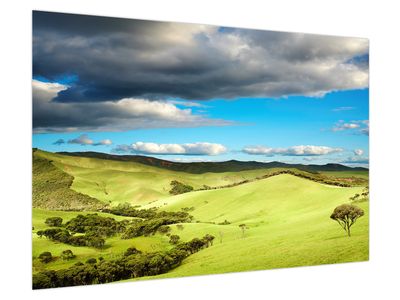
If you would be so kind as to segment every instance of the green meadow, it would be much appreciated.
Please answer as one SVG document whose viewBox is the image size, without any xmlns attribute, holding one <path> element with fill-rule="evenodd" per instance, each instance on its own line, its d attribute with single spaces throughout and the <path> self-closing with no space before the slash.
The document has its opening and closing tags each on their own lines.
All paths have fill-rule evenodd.
<svg viewBox="0 0 400 300">
<path fill-rule="evenodd" d="M 114 207 L 122 203 L 128 203 L 138 209 L 155 209 L 159 212 L 174 212 L 185 211 L 193 217 L 190 222 L 169 225 L 170 231 L 168 235 L 157 232 L 151 235 L 122 239 L 120 234 L 107 238 L 104 247 L 99 249 L 85 246 L 74 246 L 41 237 L 35 233 L 48 227 L 44 221 L 50 217 L 61 217 L 64 223 L 78 216 L 93 213 L 120 221 L 134 222 L 137 218 L 122 216 L 91 209 L 81 211 L 51 210 L 44 206 L 32 208 L 32 245 L 33 273 L 48 270 L 59 270 L 73 266 L 78 262 L 84 263 L 90 258 L 109 260 L 120 258 L 130 246 L 147 253 L 170 250 L 174 247 L 169 242 L 169 235 L 179 235 L 180 241 L 187 242 L 194 238 L 208 234 L 215 236 L 212 245 L 188 256 L 177 266 L 162 274 L 129 279 L 133 280 L 210 274 L 348 262 L 363 261 L 369 259 L 369 200 L 354 203 L 366 213 L 353 225 L 351 238 L 330 216 L 335 207 L 345 203 L 351 203 L 350 197 L 363 192 L 366 184 L 342 187 L 320 183 L 288 174 L 282 174 L 263 179 L 260 177 L 278 170 L 273 168 L 234 172 L 204 173 L 199 174 L 180 172 L 138 163 L 62 155 L 36 150 L 33 156 L 49 161 L 57 169 L 73 178 L 71 186 L 63 186 L 51 194 L 63 195 L 65 188 L 74 191 L 68 196 L 85 195 L 108 207 Z M 368 171 L 336 171 L 320 173 L 342 181 L 358 178 L 368 182 Z M 194 191 L 176 195 L 169 194 L 173 180 L 192 186 Z M 45 251 L 51 252 L 54 258 L 49 264 L 39 261 L 38 256 Z M 76 257 L 70 260 L 63 260 L 58 257 L 66 249 L 72 250 Z M 231 187 L 201 190 L 204 186 L 219 187 L 230 184 Z M 235 184 L 247 179 L 249 183 Z M 41 182 L 42 186 L 48 181 L 44 178 Z"/>
</svg>

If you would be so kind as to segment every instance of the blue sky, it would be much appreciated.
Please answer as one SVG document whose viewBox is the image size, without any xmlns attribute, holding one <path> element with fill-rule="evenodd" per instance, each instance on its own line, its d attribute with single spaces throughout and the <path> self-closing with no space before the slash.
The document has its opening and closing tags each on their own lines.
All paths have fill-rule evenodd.
<svg viewBox="0 0 400 300">
<path fill-rule="evenodd" d="M 140 154 L 180 161 L 218 161 L 234 159 L 240 160 L 277 161 L 310 164 L 339 163 L 355 166 L 368 166 L 369 104 L 368 86 L 369 70 L 369 41 L 364 39 L 254 30 L 203 25 L 108 18 L 101 18 L 70 14 L 33 12 L 33 146 L 48 151 L 93 151 L 122 154 Z"/>
<path fill-rule="evenodd" d="M 283 99 L 259 98 L 246 98 L 235 100 L 227 100 L 221 99 L 198 103 L 200 107 L 193 108 L 193 114 L 199 112 L 211 118 L 233 121 L 233 125 L 189 128 L 165 128 L 141 129 L 119 132 L 90 132 L 80 131 L 69 133 L 57 133 L 33 134 L 33 147 L 51 151 L 93 151 L 113 153 L 116 145 L 140 142 L 150 142 L 160 144 L 181 144 L 199 142 L 219 143 L 227 147 L 226 153 L 214 156 L 194 155 L 153 155 L 160 158 L 186 161 L 209 160 L 224 160 L 235 159 L 240 160 L 277 161 L 319 164 L 323 163 L 347 161 L 348 157 L 356 157 L 353 150 L 360 149 L 364 152 L 362 157 L 368 157 L 369 148 L 367 135 L 360 132 L 361 126 L 357 128 L 334 131 L 342 119 L 346 124 L 358 121 L 368 120 L 368 89 L 334 92 L 319 98 L 294 96 Z M 341 152 L 320 156 L 254 155 L 241 152 L 247 146 L 263 146 L 275 148 L 290 147 L 297 145 L 309 145 L 326 146 L 334 148 L 343 148 Z M 108 139 L 112 140 L 112 145 L 85 145 L 67 143 L 86 133 L 94 142 Z M 58 146 L 53 143 L 61 138 L 66 142 Z M 178 107 L 185 107 L 177 104 Z"/>
</svg>

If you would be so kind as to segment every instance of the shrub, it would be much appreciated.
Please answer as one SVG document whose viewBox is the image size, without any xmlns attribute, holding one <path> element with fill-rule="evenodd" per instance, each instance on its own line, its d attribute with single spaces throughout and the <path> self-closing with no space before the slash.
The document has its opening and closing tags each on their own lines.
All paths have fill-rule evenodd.
<svg viewBox="0 0 400 300">
<path fill-rule="evenodd" d="M 68 260 L 72 259 L 76 257 L 71 250 L 67 249 L 67 250 L 62 251 L 61 256 L 62 259 L 64 260 Z"/>
<path fill-rule="evenodd" d="M 125 251 L 124 256 L 128 256 L 142 253 L 142 252 L 134 247 L 131 247 L 129 248 Z"/>
<path fill-rule="evenodd" d="M 51 253 L 49 252 L 44 252 L 39 255 L 39 260 L 43 263 L 49 263 L 53 258 Z"/>
<path fill-rule="evenodd" d="M 171 235 L 170 238 L 169 243 L 174 245 L 178 243 L 180 239 L 180 236 L 176 235 Z"/>
<path fill-rule="evenodd" d="M 172 180 L 170 184 L 172 188 L 171 189 L 169 192 L 170 194 L 175 195 L 176 195 L 193 191 L 193 187 L 189 185 L 187 185 L 175 180 Z"/>
<path fill-rule="evenodd" d="M 158 230 L 161 234 L 165 234 L 169 232 L 170 230 L 171 232 L 171 228 L 169 226 L 165 225 L 161 225 L 158 229 Z"/>
<path fill-rule="evenodd" d="M 58 227 L 62 225 L 63 219 L 60 217 L 50 217 L 45 220 L 45 224 L 49 226 L 56 227 Z"/>
<path fill-rule="evenodd" d="M 227 225 L 231 224 L 229 221 L 225 220 L 222 222 L 218 223 L 218 225 Z"/>
<path fill-rule="evenodd" d="M 90 258 L 85 262 L 88 264 L 96 264 L 97 262 L 96 258 Z"/>
</svg>

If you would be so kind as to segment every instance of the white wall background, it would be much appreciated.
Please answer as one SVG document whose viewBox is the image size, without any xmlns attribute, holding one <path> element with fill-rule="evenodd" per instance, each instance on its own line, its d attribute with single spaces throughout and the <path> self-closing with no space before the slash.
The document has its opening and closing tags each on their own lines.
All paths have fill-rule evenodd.
<svg viewBox="0 0 400 300">
<path fill-rule="evenodd" d="M 398 29 L 400 25 L 396 1 L 344 1 L 340 0 L 330 1 L 307 0 L 297 1 L 280 0 L 274 1 L 195 0 L 97 1 L 54 1 L 32 0 L 28 1 L 3 1 L 1 9 L 0 120 L 1 124 L 0 147 L 1 155 L 0 226 L 0 298 L 5 299 L 139 299 L 300 299 L 398 299 L 400 242 L 398 214 L 400 210 L 398 186 L 399 152 L 399 62 L 400 50 Z M 371 129 L 371 237 L 370 262 L 229 274 L 131 283 L 57 289 L 31 292 L 31 241 L 30 237 L 31 181 L 31 94 L 31 9 L 160 20 L 188 22 L 263 29 L 365 37 L 370 38 L 371 85 L 370 89 Z"/>
</svg>

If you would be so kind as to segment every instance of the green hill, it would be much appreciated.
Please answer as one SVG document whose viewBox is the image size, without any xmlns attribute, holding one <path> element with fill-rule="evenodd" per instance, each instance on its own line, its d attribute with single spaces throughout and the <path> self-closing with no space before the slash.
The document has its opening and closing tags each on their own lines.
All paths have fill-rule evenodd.
<svg viewBox="0 0 400 300">
<path fill-rule="evenodd" d="M 360 187 L 344 188 L 324 185 L 289 175 L 280 175 L 263 180 L 231 188 L 211 191 L 202 191 L 185 194 L 155 202 L 150 206 L 159 206 L 165 210 L 178 210 L 184 207 L 195 207 L 190 213 L 201 223 L 184 224 L 184 230 L 180 231 L 175 228 L 173 232 L 186 239 L 192 236 L 207 233 L 217 236 L 215 245 L 188 258 L 183 265 L 160 277 L 169 277 L 264 269 L 368 260 L 368 202 L 357 204 L 367 213 L 354 226 L 352 238 L 348 238 L 336 222 L 332 221 L 329 217 L 334 208 L 343 203 L 347 203 L 349 197 L 361 191 Z M 243 238 L 239 225 L 246 224 L 248 228 Z M 225 220 L 231 223 L 227 225 L 216 225 Z"/>
<path fill-rule="evenodd" d="M 89 152 L 59 152 L 59 154 L 81 157 L 94 158 L 118 161 L 133 162 L 165 169 L 195 174 L 229 172 L 237 172 L 247 170 L 278 168 L 294 168 L 300 170 L 311 172 L 336 171 L 368 171 L 368 169 L 360 167 L 355 167 L 353 168 L 339 164 L 312 165 L 292 164 L 288 164 L 276 161 L 267 163 L 254 161 L 242 161 L 232 160 L 220 162 L 194 162 L 186 163 L 169 161 L 147 156 L 135 155 L 117 155 L 102 153 L 87 151 Z"/>
<path fill-rule="evenodd" d="M 105 206 L 100 201 L 87 195 L 75 191 L 70 188 L 73 182 L 74 178 L 70 175 L 62 171 L 53 165 L 51 161 L 35 154 L 36 150 L 33 154 L 32 179 L 32 206 L 36 208 L 41 208 L 55 210 L 72 210 L 93 209 L 97 209 Z"/>
<path fill-rule="evenodd" d="M 237 183 L 246 180 L 252 180 L 285 168 L 269 168 L 227 172 L 189 173 L 162 168 L 131 161 L 125 161 L 58 154 L 38 150 L 34 152 L 36 157 L 51 160 L 53 165 L 63 172 L 68 174 L 74 178 L 71 189 L 99 200 L 106 204 L 130 203 L 134 205 L 145 205 L 162 198 L 169 196 L 170 185 L 171 181 L 175 180 L 191 186 L 195 189 L 201 189 L 205 186 L 214 187 L 224 186 Z M 367 184 L 367 180 L 363 179 L 360 184 Z M 358 171 L 364 174 L 369 174 L 365 171 Z M 321 176 L 316 173 L 315 176 Z"/>
<path fill-rule="evenodd" d="M 324 184 L 288 174 L 278 175 L 262 179 L 264 175 L 287 169 L 283 168 L 269 168 L 227 172 L 189 173 L 153 166 L 137 162 L 65 155 L 36 150 L 33 156 L 33 206 L 41 208 L 33 210 L 33 232 L 46 228 L 45 218 L 59 216 L 66 221 L 81 213 L 64 210 L 76 209 L 95 210 L 108 204 L 115 205 L 126 202 L 139 206 L 139 209 L 157 207 L 159 211 L 188 211 L 194 218 L 192 222 L 180 224 L 183 228 L 178 228 L 177 224 L 170 225 L 171 234 L 178 234 L 183 242 L 209 234 L 215 236 L 214 245 L 197 252 L 185 259 L 181 265 L 165 274 L 155 276 L 160 278 L 288 267 L 368 260 L 369 254 L 369 206 L 367 201 L 357 203 L 366 213 L 354 226 L 351 238 L 329 217 L 335 207 L 341 204 L 350 202 L 349 198 L 355 194 L 361 193 L 368 182 L 368 172 L 359 170 L 329 171 L 316 174 L 300 171 L 304 174 L 346 182 L 353 180 L 360 185 L 351 187 L 342 187 Z M 133 246 L 145 252 L 165 251 L 171 248 L 167 236 L 157 233 L 153 235 L 122 239 L 120 234 L 107 238 L 104 249 L 95 249 L 84 246 L 76 247 L 33 236 L 33 272 L 61 269 L 72 266 L 78 262 L 84 262 L 89 258 L 102 258 L 109 260 L 121 257 L 126 249 Z M 47 264 L 41 263 L 37 258 L 40 253 L 49 251 L 56 256 L 66 249 L 71 249 L 77 256 L 68 262 L 58 258 Z M 169 195 L 170 184 L 173 179 L 198 189 L 203 189 L 204 185 L 223 188 L 200 190 L 177 195 Z M 120 220 L 125 218 L 100 212 L 99 214 Z M 239 225 L 245 224 L 244 234 Z"/>
</svg>

